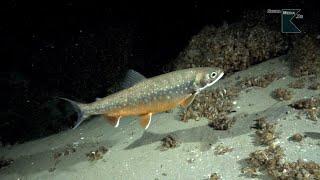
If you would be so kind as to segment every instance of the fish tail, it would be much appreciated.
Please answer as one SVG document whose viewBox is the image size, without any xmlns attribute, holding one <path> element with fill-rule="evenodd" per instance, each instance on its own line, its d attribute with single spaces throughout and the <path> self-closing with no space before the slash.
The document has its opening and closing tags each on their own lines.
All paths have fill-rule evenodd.
<svg viewBox="0 0 320 180">
<path fill-rule="evenodd" d="M 86 114 L 83 108 L 84 104 L 77 102 L 66 98 L 62 98 L 60 97 L 58 98 L 66 101 L 70 103 L 73 107 L 77 113 L 78 118 L 74 127 L 72 128 L 75 129 L 88 117 L 89 117 L 89 114 Z"/>
</svg>

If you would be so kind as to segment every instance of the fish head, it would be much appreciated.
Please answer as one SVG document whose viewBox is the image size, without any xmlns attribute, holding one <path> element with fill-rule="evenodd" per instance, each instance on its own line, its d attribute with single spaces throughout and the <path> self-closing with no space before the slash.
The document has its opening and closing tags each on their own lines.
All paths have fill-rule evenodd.
<svg viewBox="0 0 320 180">
<path fill-rule="evenodd" d="M 199 68 L 196 72 L 196 77 L 195 81 L 196 91 L 198 93 L 203 90 L 211 86 L 217 82 L 224 74 L 223 70 L 221 68 L 213 67 L 209 67 L 205 68 Z"/>
</svg>

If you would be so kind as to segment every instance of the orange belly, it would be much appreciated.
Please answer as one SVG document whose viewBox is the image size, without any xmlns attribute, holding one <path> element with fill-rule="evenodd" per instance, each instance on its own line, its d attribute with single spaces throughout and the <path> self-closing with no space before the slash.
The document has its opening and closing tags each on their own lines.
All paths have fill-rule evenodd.
<svg viewBox="0 0 320 180">
<path fill-rule="evenodd" d="M 181 97 L 179 98 L 174 98 L 169 100 L 165 100 L 155 101 L 148 103 L 138 103 L 134 105 L 121 108 L 113 109 L 105 113 L 106 116 L 115 117 L 121 117 L 137 115 L 142 115 L 150 113 L 154 114 L 157 113 L 166 111 L 174 108 L 178 106 L 186 97 Z"/>
</svg>

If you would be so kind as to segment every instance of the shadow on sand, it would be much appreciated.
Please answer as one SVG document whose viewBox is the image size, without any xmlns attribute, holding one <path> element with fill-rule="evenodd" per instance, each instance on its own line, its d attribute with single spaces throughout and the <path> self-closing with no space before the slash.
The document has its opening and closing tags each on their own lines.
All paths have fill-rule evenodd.
<svg viewBox="0 0 320 180">
<path fill-rule="evenodd" d="M 278 107 L 271 107 L 263 111 L 248 115 L 239 114 L 236 117 L 237 120 L 233 127 L 226 131 L 216 130 L 213 129 L 208 126 L 203 126 L 195 127 L 188 129 L 180 130 L 168 133 L 160 134 L 155 133 L 146 131 L 143 133 L 142 137 L 135 141 L 125 148 L 127 150 L 133 149 L 142 146 L 156 142 L 169 135 L 173 135 L 182 143 L 197 142 L 201 143 L 202 150 L 207 150 L 207 148 L 216 143 L 220 139 L 228 138 L 237 136 L 248 133 L 250 132 L 250 128 L 255 124 L 254 120 L 262 116 L 266 117 L 268 121 L 272 122 L 276 122 L 280 118 L 284 116 L 287 112 L 292 109 L 286 105 Z"/>
<path fill-rule="evenodd" d="M 174 131 L 169 133 L 163 133 L 161 134 L 145 131 L 140 138 L 124 148 L 125 151 L 160 141 L 163 138 L 169 135 L 174 135 L 180 143 L 200 142 L 200 150 L 205 151 L 207 150 L 219 140 L 233 137 L 249 133 L 251 128 L 255 122 L 254 120 L 261 116 L 272 117 L 270 120 L 277 116 L 278 116 L 288 110 L 285 108 L 277 107 L 277 111 L 281 114 L 275 114 L 275 108 L 271 108 L 257 113 L 246 115 L 237 115 L 237 120 L 233 127 L 226 131 L 213 130 L 213 129 L 206 125 L 187 129 Z M 5 175 L 14 174 L 18 176 L 28 176 L 43 171 L 48 171 L 54 167 L 58 170 L 71 172 L 75 170 L 69 167 L 84 161 L 89 161 L 85 154 L 102 145 L 109 147 L 119 142 L 107 140 L 98 143 L 87 143 L 78 146 L 76 151 L 68 156 L 62 156 L 57 163 L 53 158 L 53 153 L 59 151 L 63 151 L 63 148 L 52 151 L 50 150 L 29 155 L 17 157 L 14 158 L 14 164 L 0 170 L 0 174 Z M 55 172 L 53 171 L 47 176 L 54 175 Z M 36 161 L 36 165 L 32 163 Z M 27 168 L 24 166 L 31 166 Z M 59 168 L 60 165 L 63 169 Z M 318 137 L 317 133 L 316 137 Z"/>
</svg>

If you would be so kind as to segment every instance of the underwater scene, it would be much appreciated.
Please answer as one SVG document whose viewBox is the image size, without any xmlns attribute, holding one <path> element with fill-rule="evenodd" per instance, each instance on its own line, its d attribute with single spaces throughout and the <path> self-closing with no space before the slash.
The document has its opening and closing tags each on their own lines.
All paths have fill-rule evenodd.
<svg viewBox="0 0 320 180">
<path fill-rule="evenodd" d="M 83 179 L 112 180 L 167 180 L 244 180 L 248 179 L 267 180 L 320 180 L 320 10 L 316 3 L 304 1 L 284 1 L 248 2 L 237 5 L 230 2 L 216 3 L 203 1 L 175 2 L 89 2 L 73 1 L 32 3 L 12 0 L 5 3 L 3 11 L 5 19 L 0 26 L 1 51 L 4 64 L 1 71 L 3 86 L 4 109 L 1 113 L 0 124 L 0 180 L 79 180 Z"/>
</svg>

